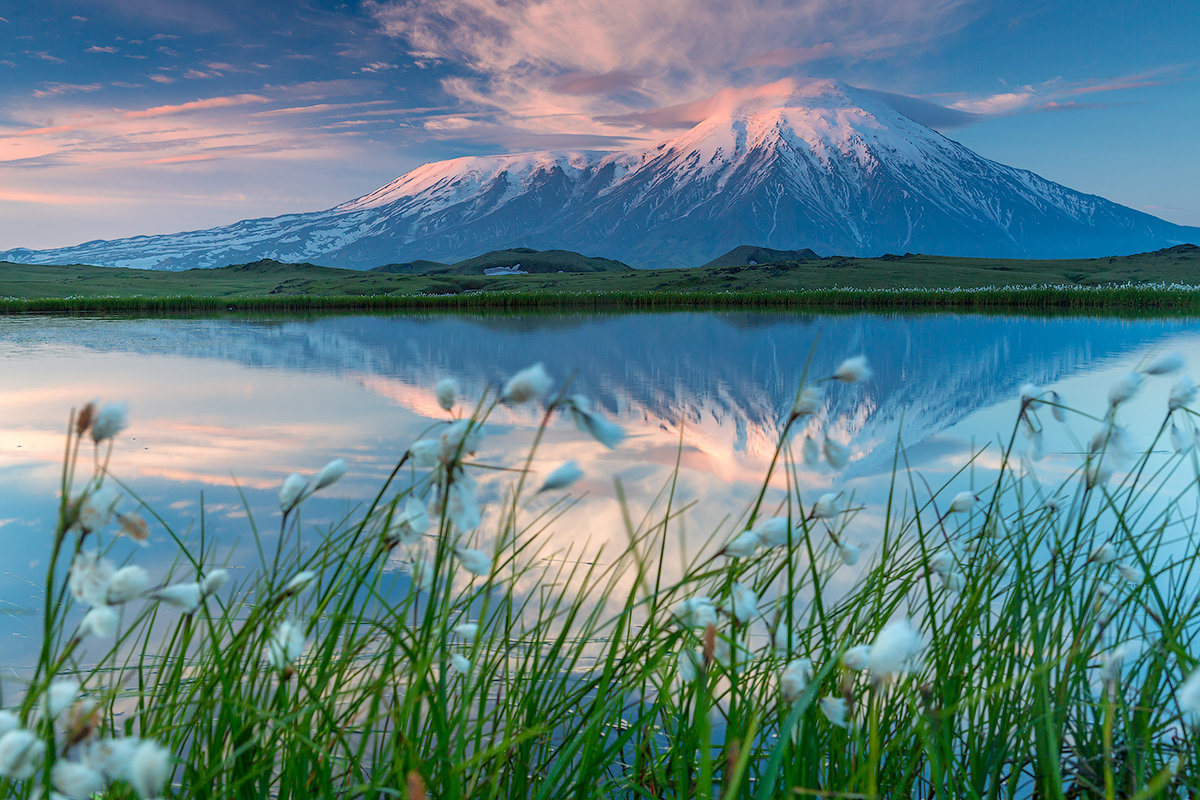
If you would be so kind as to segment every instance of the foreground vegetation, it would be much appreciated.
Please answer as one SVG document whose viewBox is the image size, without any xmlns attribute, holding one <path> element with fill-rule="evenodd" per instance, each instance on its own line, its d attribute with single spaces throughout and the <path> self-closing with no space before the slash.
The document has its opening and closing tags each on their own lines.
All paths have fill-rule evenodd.
<svg viewBox="0 0 1200 800">
<path fill-rule="evenodd" d="M 991 481 L 929 491 L 898 454 L 886 507 L 864 509 L 843 493 L 814 494 L 800 481 L 800 462 L 838 472 L 849 453 L 833 440 L 793 441 L 793 429 L 824 417 L 825 394 L 871 376 L 864 358 L 850 359 L 831 376 L 802 382 L 767 477 L 702 547 L 692 540 L 680 565 L 670 559 L 687 518 L 667 483 L 655 508 L 626 511 L 625 545 L 604 552 L 552 553 L 548 536 L 569 499 L 538 512 L 527 502 L 535 492 L 565 493 L 580 473 L 572 462 L 538 479 L 529 471 L 546 427 L 570 420 L 600 446 L 619 447 L 625 432 L 534 366 L 465 407 L 452 379 L 435 391 L 448 417 L 410 447 L 374 500 L 312 543 L 298 534 L 305 500 L 342 476 L 347 465 L 334 460 L 311 480 L 294 474 L 281 486 L 278 536 L 257 535 L 259 562 L 236 584 L 196 541 L 168 529 L 181 554 L 172 573 L 154 581 L 139 566 L 108 561 L 116 534 L 144 538 L 148 528 L 105 465 L 125 416 L 119 406 L 86 408 L 72 419 L 46 585 L 43 647 L 16 705 L 0 712 L 0 796 L 43 797 L 47 786 L 74 798 L 183 797 L 619 798 L 927 797 L 947 798 L 1188 797 L 1200 790 L 1198 743 L 1196 480 L 1177 496 L 1163 493 L 1172 473 L 1196 470 L 1193 382 L 1180 376 L 1168 392 L 1159 437 L 1140 456 L 1129 451 L 1121 408 L 1141 385 L 1181 368 L 1169 355 L 1114 385 L 1102 420 L 1067 410 L 1055 393 L 1023 386 L 1021 412 Z M 540 403 L 546 411 L 526 456 L 489 452 L 482 426 L 497 406 Z M 1044 484 L 1036 478 L 1041 439 L 1050 424 L 1096 430 L 1072 471 Z M 494 526 L 482 526 L 475 480 L 493 464 L 510 470 Z M 864 512 L 881 520 L 869 557 L 852 541 L 853 517 Z"/>
<path fill-rule="evenodd" d="M 907 256 L 872 259 L 824 258 L 774 264 L 663 270 L 614 269 L 597 272 L 539 272 L 526 275 L 469 275 L 479 258 L 439 271 L 426 262 L 416 273 L 404 271 L 413 265 L 393 265 L 401 271 L 357 271 L 267 261 L 217 269 L 170 272 L 77 266 L 0 265 L 0 312 L 162 311 L 459 308 L 506 307 L 666 307 L 1021 308 L 1035 309 L 1125 307 L 1195 310 L 1200 260 L 1200 248 L 1187 245 L 1163 251 L 1118 258 L 1082 260 L 1026 261 Z M 595 260 L 561 262 L 566 269 L 595 269 Z"/>
</svg>

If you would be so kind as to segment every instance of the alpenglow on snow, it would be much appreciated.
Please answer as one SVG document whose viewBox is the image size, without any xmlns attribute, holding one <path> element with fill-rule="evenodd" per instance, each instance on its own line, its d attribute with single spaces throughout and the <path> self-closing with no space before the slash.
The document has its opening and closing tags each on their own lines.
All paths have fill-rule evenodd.
<svg viewBox="0 0 1200 800">
<path fill-rule="evenodd" d="M 0 254 L 0 258 L 25 263 L 77 263 L 161 269 L 222 266 L 265 258 L 355 268 L 425 259 L 451 263 L 490 250 L 518 247 L 573 250 L 642 266 L 697 266 L 742 243 L 780 249 L 810 248 L 822 255 L 874 256 L 904 252 L 987 257 L 1096 257 L 1146 251 L 1200 239 L 1200 229 L 1175 225 L 1096 196 L 1080 193 L 1026 171 L 990 161 L 894 109 L 884 95 L 824 80 L 774 83 L 754 98 L 702 121 L 684 134 L 647 149 L 612 153 L 550 152 L 463 158 L 423 165 L 373 192 L 324 211 L 250 220 L 207 230 L 95 242 L 52 250 L 15 249 Z"/>
</svg>

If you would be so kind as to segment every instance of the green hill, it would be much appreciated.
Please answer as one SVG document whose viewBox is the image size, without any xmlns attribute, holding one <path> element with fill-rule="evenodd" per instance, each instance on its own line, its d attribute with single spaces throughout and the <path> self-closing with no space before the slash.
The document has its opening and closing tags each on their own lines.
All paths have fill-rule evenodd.
<svg viewBox="0 0 1200 800">
<path fill-rule="evenodd" d="M 748 245 L 741 245 L 702 266 L 707 267 L 716 267 L 778 264 L 819 259 L 819 255 L 812 250 L 807 248 L 799 250 L 779 250 L 763 247 Z"/>
<path fill-rule="evenodd" d="M 451 265 L 440 262 L 425 260 L 416 260 L 410 262 L 387 264 L 370 269 L 366 272 L 390 274 L 403 274 L 407 275 L 424 274 L 436 270 L 443 270 Z"/>
<path fill-rule="evenodd" d="M 511 274 L 530 273 L 589 273 L 633 270 L 633 268 L 621 262 L 609 259 L 585 256 L 572 251 L 558 250 L 540 251 L 528 248 L 515 248 L 486 253 L 454 264 L 442 270 L 431 271 L 431 275 L 440 272 L 462 275 L 483 275 L 489 270 L 512 270 Z"/>
</svg>

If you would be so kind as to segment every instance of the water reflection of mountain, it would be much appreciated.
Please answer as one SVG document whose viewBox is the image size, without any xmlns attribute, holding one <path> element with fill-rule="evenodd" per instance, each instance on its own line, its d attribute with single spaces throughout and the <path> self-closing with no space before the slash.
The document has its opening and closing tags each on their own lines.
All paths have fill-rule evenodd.
<svg viewBox="0 0 1200 800">
<path fill-rule="evenodd" d="M 690 429 L 717 429 L 735 453 L 757 450 L 773 441 L 812 351 L 811 376 L 827 376 L 844 356 L 867 353 L 876 374 L 869 384 L 832 393 L 824 416 L 836 430 L 865 444 L 890 441 L 902 416 L 907 439 L 913 442 L 954 423 L 972 411 L 1011 396 L 1023 382 L 1048 383 L 1105 362 L 1187 328 L 1187 322 L 1035 318 L 946 315 L 879 315 L 827 316 L 749 313 L 673 313 L 657 314 L 477 318 L 448 316 L 355 316 L 297 320 L 168 320 L 80 321 L 77 342 L 91 348 L 226 359 L 247 365 L 319 371 L 348 376 L 374 376 L 424 388 L 445 374 L 460 377 L 468 391 L 480 391 L 486 381 L 496 383 L 523 366 L 541 360 L 558 379 L 574 374 L 575 386 L 617 416 L 672 426 L 683 420 Z"/>
</svg>

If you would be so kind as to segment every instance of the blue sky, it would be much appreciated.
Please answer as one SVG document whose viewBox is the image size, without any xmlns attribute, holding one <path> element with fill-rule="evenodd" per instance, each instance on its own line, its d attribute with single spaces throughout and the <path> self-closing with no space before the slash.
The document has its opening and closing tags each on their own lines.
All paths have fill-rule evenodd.
<svg viewBox="0 0 1200 800">
<path fill-rule="evenodd" d="M 1193 0 L 1002 2 L 998 0 L 747 0 L 736 4 L 689 0 L 365 0 L 294 2 L 227 0 L 51 0 L 0 4 L 0 248 L 64 246 L 92 239 L 203 228 L 244 218 L 322 209 L 369 191 L 423 162 L 469 154 L 545 149 L 612 149 L 658 141 L 679 131 L 654 127 L 655 110 L 702 100 L 728 87 L 750 87 L 788 76 L 834 78 L 859 86 L 916 97 L 946 107 L 942 132 L 985 156 L 1183 224 L 1200 225 L 1200 54 L 1200 13 Z"/>
</svg>

